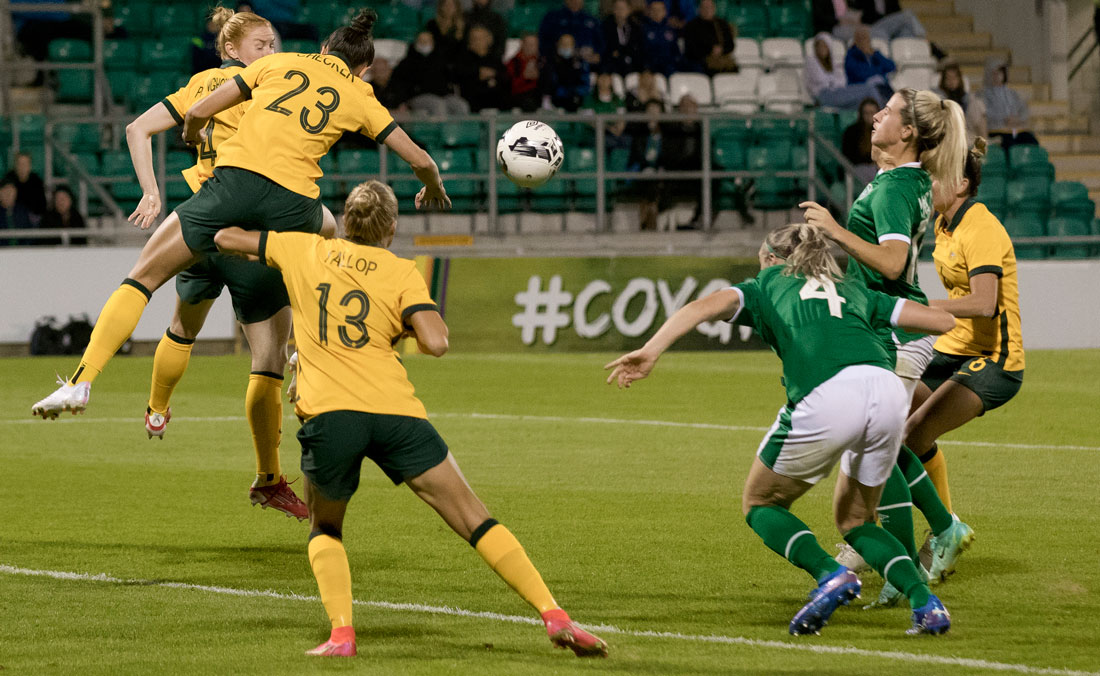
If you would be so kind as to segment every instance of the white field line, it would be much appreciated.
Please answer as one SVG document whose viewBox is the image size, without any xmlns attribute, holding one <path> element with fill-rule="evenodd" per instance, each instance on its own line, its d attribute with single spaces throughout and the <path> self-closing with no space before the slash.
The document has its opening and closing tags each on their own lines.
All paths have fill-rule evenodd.
<svg viewBox="0 0 1100 676">
<path fill-rule="evenodd" d="M 987 660 L 893 651 L 880 651 L 857 648 L 852 646 L 836 646 L 753 639 L 733 636 L 686 634 L 678 632 L 647 630 L 632 630 L 609 625 L 594 625 L 581 625 L 595 632 L 641 638 L 651 638 L 744 646 L 748 647 L 834 655 L 848 655 L 918 664 L 953 666 L 992 671 L 1055 676 L 1100 676 L 1100 672 L 1092 672 L 997 662 Z M 0 564 L 1 574 L 52 578 L 56 580 L 94 582 L 198 591 L 222 595 L 320 603 L 320 597 L 278 592 L 270 590 L 254 590 L 166 581 L 117 578 L 103 573 L 95 574 L 30 569 Z M 484 619 L 518 624 L 541 625 L 538 618 L 423 604 L 353 600 L 355 605 L 398 611 L 404 611 Z"/>
<path fill-rule="evenodd" d="M 734 432 L 765 432 L 770 428 L 761 426 L 747 426 L 640 419 L 523 415 L 468 412 L 438 412 L 429 414 L 433 418 L 451 418 L 519 422 L 550 423 L 573 423 L 646 426 Z M 1033 450 L 1063 450 L 1100 452 L 1100 446 L 1045 444 L 1028 444 L 978 441 L 949 440 L 938 442 L 946 446 L 982 447 Z M 137 417 L 98 418 L 68 415 L 53 421 L 41 421 L 36 418 L 0 418 L 0 425 L 97 423 L 102 424 L 133 424 L 141 419 Z M 180 417 L 173 418 L 177 423 L 196 422 L 243 422 L 247 419 L 242 416 Z M 288 420 L 293 418 L 293 414 L 285 416 Z"/>
</svg>

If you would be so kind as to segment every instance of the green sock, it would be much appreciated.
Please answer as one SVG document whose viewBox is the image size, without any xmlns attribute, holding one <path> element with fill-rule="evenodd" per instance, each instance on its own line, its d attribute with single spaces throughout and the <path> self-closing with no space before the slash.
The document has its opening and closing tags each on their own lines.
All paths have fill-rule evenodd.
<svg viewBox="0 0 1100 676">
<path fill-rule="evenodd" d="M 917 569 L 913 559 L 907 555 L 904 548 L 898 540 L 889 533 L 872 523 L 866 523 L 845 533 L 844 538 L 864 559 L 871 566 L 896 588 L 906 594 L 912 608 L 918 608 L 927 604 L 930 591 Z"/>
<path fill-rule="evenodd" d="M 818 582 L 842 567 L 829 554 L 822 549 L 808 526 L 783 507 L 773 505 L 752 507 L 746 517 L 747 524 L 761 537 L 768 548 L 787 559 L 791 563 L 807 572 Z"/>
<path fill-rule="evenodd" d="M 883 528 L 902 544 L 905 550 L 914 561 L 919 561 L 914 536 L 914 525 L 912 513 L 913 502 L 905 477 L 898 465 L 895 465 L 884 487 L 877 512 Z"/>
<path fill-rule="evenodd" d="M 922 512 L 935 535 L 939 535 L 950 527 L 953 522 L 951 515 L 941 499 L 934 485 L 921 462 L 909 448 L 903 445 L 899 454 L 897 463 L 904 475 L 910 491 L 914 505 Z"/>
</svg>

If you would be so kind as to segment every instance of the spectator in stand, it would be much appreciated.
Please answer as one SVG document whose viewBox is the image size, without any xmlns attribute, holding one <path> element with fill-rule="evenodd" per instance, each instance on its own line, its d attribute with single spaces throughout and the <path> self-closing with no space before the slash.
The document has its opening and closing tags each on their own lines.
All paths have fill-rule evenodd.
<svg viewBox="0 0 1100 676">
<path fill-rule="evenodd" d="M 640 73 L 636 87 L 627 94 L 626 104 L 628 112 L 644 112 L 650 103 L 656 102 L 664 108 L 665 104 L 664 96 L 658 86 L 655 76 L 652 71 L 647 70 Z"/>
<path fill-rule="evenodd" d="M 429 31 L 432 35 L 436 51 L 440 52 L 448 64 L 454 64 L 453 60 L 464 48 L 466 37 L 466 21 L 458 0 L 437 0 L 435 14 L 433 18 L 426 23 L 425 30 Z"/>
<path fill-rule="evenodd" d="M 614 91 L 612 74 L 604 72 L 597 76 L 595 88 L 584 101 L 583 107 L 598 114 L 613 114 L 625 112 L 625 101 Z M 626 126 L 625 121 L 619 120 L 605 124 L 605 148 L 630 148 L 630 138 L 625 134 Z"/>
<path fill-rule="evenodd" d="M 615 0 L 610 15 L 604 19 L 602 26 L 604 49 L 601 61 L 602 71 L 624 75 L 638 71 L 643 61 L 643 43 L 641 22 L 632 13 L 629 0 Z"/>
<path fill-rule="evenodd" d="M 370 81 L 376 99 L 391 112 L 406 111 L 408 110 L 404 103 L 399 84 L 393 80 L 394 68 L 386 57 L 376 56 L 369 69 Z"/>
<path fill-rule="evenodd" d="M 493 36 L 488 28 L 480 24 L 473 24 L 467 32 L 468 42 L 466 50 L 460 55 L 456 68 L 456 74 L 463 97 L 468 103 L 472 112 L 476 112 L 487 109 L 498 109 L 505 108 L 510 94 L 510 84 L 504 67 L 498 56 L 492 54 Z"/>
<path fill-rule="evenodd" d="M 561 35 L 558 39 L 554 56 L 542 73 L 543 79 L 542 89 L 544 95 L 543 108 L 562 108 L 568 112 L 576 112 L 591 89 L 590 71 L 588 62 L 577 53 L 573 36 L 568 33 Z"/>
<path fill-rule="evenodd" d="M 1014 144 L 1039 144 L 1034 134 L 1026 129 L 1029 117 L 1029 112 L 1026 104 L 1015 91 L 1007 87 L 1008 73 L 1007 63 L 1003 59 L 993 58 L 987 62 L 984 77 L 982 95 L 986 108 L 987 122 L 990 136 L 1000 138 L 1002 147 L 1006 150 Z"/>
<path fill-rule="evenodd" d="M 896 70 L 894 62 L 876 50 L 872 44 L 870 29 L 865 25 L 857 28 L 853 40 L 853 44 L 847 53 L 845 61 L 845 68 L 848 84 L 855 84 L 868 83 L 882 87 L 887 93 L 887 99 L 892 93 L 892 89 L 886 79 L 886 75 Z"/>
<path fill-rule="evenodd" d="M 542 96 L 540 89 L 540 60 L 538 48 L 539 42 L 536 34 L 528 32 L 521 37 L 521 46 L 519 52 L 507 63 L 507 71 L 511 85 L 511 106 L 527 112 L 535 111 L 540 107 Z"/>
<path fill-rule="evenodd" d="M 491 6 L 491 0 L 473 0 L 472 8 L 466 15 L 466 22 L 471 28 L 476 25 L 482 25 L 490 31 L 492 38 L 492 54 L 498 63 L 502 62 L 508 30 L 507 22 L 502 15 L 492 10 Z"/>
<path fill-rule="evenodd" d="M 548 12 L 541 21 L 538 32 L 540 53 L 546 58 L 555 53 L 560 37 L 566 34 L 571 35 L 578 55 L 590 66 L 598 64 L 604 49 L 601 27 L 597 19 L 584 10 L 584 0 L 564 0 L 563 7 Z"/>
<path fill-rule="evenodd" d="M 926 31 L 918 19 L 910 10 L 902 10 L 898 0 L 853 0 L 852 5 L 861 12 L 860 18 L 863 24 L 870 26 L 872 35 L 877 38 L 887 40 L 902 37 L 926 38 Z"/>
<path fill-rule="evenodd" d="M 988 131 L 984 101 L 979 97 L 971 96 L 968 90 L 960 68 L 955 64 L 950 64 L 945 66 L 942 72 L 938 88 L 932 90 L 942 98 L 952 100 L 959 104 L 965 113 L 967 126 L 968 142 L 972 145 L 976 137 L 988 137 Z"/>
<path fill-rule="evenodd" d="M 804 70 L 806 89 L 818 105 L 846 109 L 853 109 L 869 98 L 878 102 L 880 108 L 884 106 L 890 95 L 880 86 L 866 82 L 861 84 L 848 84 L 847 79 L 839 64 L 834 64 L 830 44 L 831 39 L 827 33 L 820 33 L 815 38 L 813 44 L 813 54 L 807 58 Z"/>
<path fill-rule="evenodd" d="M 32 219 L 36 221 L 44 214 L 46 207 L 45 187 L 42 179 L 33 169 L 31 156 L 25 152 L 19 152 L 16 157 L 14 168 L 3 177 L 4 182 L 12 182 L 18 191 L 17 200 L 31 215 Z"/>
<path fill-rule="evenodd" d="M 738 68 L 733 55 L 736 32 L 729 22 L 722 18 L 716 16 L 716 0 L 699 0 L 698 15 L 687 23 L 684 29 L 685 59 L 691 69 L 711 75 L 727 72 L 737 72 Z"/>
<path fill-rule="evenodd" d="M 696 17 L 698 13 L 696 0 L 666 0 L 666 10 L 668 14 L 668 23 L 678 31 L 682 31 L 688 22 Z"/>
<path fill-rule="evenodd" d="M 659 169 L 673 171 L 698 171 L 702 169 L 702 159 L 700 122 L 696 119 L 663 123 L 661 132 L 662 140 L 658 161 Z M 702 205 L 701 181 L 693 179 L 659 181 L 657 189 L 659 211 L 670 207 L 675 198 L 687 198 L 696 202 L 693 216 L 686 228 L 701 228 Z M 694 115 L 698 113 L 698 102 L 689 94 L 685 94 L 677 104 L 677 112 L 687 115 Z"/>
<path fill-rule="evenodd" d="M 18 229 L 30 229 L 34 228 L 30 212 L 22 204 L 18 203 L 18 190 L 14 182 L 6 177 L 0 182 L 0 231 Z M 28 244 L 32 240 L 0 237 L 0 245 L 21 245 Z"/>
<path fill-rule="evenodd" d="M 83 217 L 74 207 L 74 197 L 68 186 L 58 186 L 53 193 L 52 204 L 43 218 L 42 227 L 50 229 L 85 229 L 86 225 Z M 74 245 L 85 245 L 87 242 L 85 237 L 73 237 L 69 242 Z M 61 244 L 61 239 L 55 240 L 43 240 L 42 244 Z"/>
<path fill-rule="evenodd" d="M 679 31 L 668 23 L 666 4 L 661 0 L 652 0 L 648 5 L 646 18 L 643 22 L 643 35 L 646 69 L 668 76 L 676 71 L 681 61 L 681 53 L 679 45 Z"/>
<path fill-rule="evenodd" d="M 859 108 L 859 116 L 856 121 L 845 130 L 842 137 L 842 153 L 855 167 L 854 175 L 864 183 L 868 183 L 874 178 L 878 168 L 872 159 L 872 150 L 871 137 L 875 114 L 882 108 L 881 104 L 873 98 L 868 98 L 861 102 Z"/>
<path fill-rule="evenodd" d="M 391 78 L 391 83 L 401 85 L 404 89 L 397 97 L 410 111 L 425 113 L 435 116 L 461 115 L 469 113 L 469 105 L 454 90 L 450 57 L 436 49 L 433 34 L 427 28 L 419 33 L 407 55 L 398 65 Z"/>
</svg>

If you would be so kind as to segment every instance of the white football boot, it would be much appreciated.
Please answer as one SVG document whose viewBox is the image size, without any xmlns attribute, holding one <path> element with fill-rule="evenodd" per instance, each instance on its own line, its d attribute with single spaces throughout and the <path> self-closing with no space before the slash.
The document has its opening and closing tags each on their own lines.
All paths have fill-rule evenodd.
<svg viewBox="0 0 1100 676">
<path fill-rule="evenodd" d="M 89 400 L 91 383 L 84 382 L 73 385 L 68 383 L 64 378 L 58 376 L 58 383 L 60 387 L 47 397 L 37 402 L 32 408 L 32 415 L 55 420 L 62 411 L 70 411 L 74 414 L 83 413 Z"/>
</svg>

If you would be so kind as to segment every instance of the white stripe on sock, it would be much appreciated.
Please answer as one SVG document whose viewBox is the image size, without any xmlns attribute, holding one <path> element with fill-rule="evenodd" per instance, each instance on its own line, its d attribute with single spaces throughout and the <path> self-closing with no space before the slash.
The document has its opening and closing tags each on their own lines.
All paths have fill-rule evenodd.
<svg viewBox="0 0 1100 676">
<path fill-rule="evenodd" d="M 920 475 L 912 481 L 907 484 L 910 488 L 912 487 L 923 479 L 928 476 L 926 471 L 922 471 L 922 474 Z"/>
<path fill-rule="evenodd" d="M 786 546 L 784 557 L 790 560 L 789 557 L 793 544 L 797 539 L 805 535 L 812 535 L 812 532 L 809 530 L 803 530 L 793 535 L 789 540 Z"/>
<path fill-rule="evenodd" d="M 884 568 L 882 576 L 883 576 L 883 579 L 888 581 L 888 574 L 890 569 L 896 562 L 909 559 L 908 555 L 902 555 L 894 558 L 889 561 Z"/>
<path fill-rule="evenodd" d="M 888 505 L 880 505 L 877 509 L 878 511 L 882 511 L 901 508 L 906 507 L 913 508 L 913 502 L 905 502 L 903 503 L 899 503 Z"/>
</svg>

